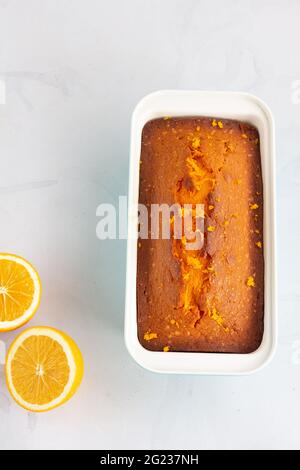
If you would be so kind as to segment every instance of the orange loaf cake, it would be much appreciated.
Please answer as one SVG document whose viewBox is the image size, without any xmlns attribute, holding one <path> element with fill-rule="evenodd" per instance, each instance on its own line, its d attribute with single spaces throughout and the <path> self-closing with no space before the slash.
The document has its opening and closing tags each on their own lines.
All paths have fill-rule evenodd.
<svg viewBox="0 0 300 470">
<path fill-rule="evenodd" d="M 144 236 L 138 240 L 137 282 L 137 317 L 139 342 L 148 350 L 165 352 L 180 351 L 239 353 L 249 353 L 255 351 L 262 341 L 263 329 L 264 301 L 263 214 L 263 191 L 259 137 L 257 129 L 248 124 L 232 120 L 202 117 L 170 118 L 166 117 L 149 121 L 144 127 L 142 135 L 140 170 L 139 203 L 146 206 L 150 215 L 152 204 L 179 204 L 181 208 L 185 204 L 203 204 L 204 229 L 201 249 L 187 250 L 185 236 L 177 239 L 172 231 L 172 217 L 170 217 L 171 235 L 168 239 L 161 237 L 151 240 L 151 216 L 148 220 L 148 239 Z"/>
</svg>

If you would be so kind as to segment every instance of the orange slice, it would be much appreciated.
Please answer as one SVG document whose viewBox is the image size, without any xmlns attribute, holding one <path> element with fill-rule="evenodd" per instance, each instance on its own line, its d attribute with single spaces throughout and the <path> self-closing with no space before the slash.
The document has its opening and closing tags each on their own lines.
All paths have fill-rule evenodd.
<svg viewBox="0 0 300 470">
<path fill-rule="evenodd" d="M 49 327 L 33 327 L 21 333 L 12 344 L 8 352 L 6 362 L 6 378 L 8 387 L 12 396 L 20 406 L 30 411 L 38 412 L 47 411 L 61 405 L 71 398 L 80 384 L 83 374 L 83 360 L 79 348 L 71 338 L 64 333 Z"/>
<path fill-rule="evenodd" d="M 16 255 L 0 253 L 0 331 L 6 331 L 13 330 L 21 326 L 32 318 L 39 306 L 41 293 L 41 285 L 39 277 L 36 271 L 30 263 L 22 258 Z"/>
</svg>

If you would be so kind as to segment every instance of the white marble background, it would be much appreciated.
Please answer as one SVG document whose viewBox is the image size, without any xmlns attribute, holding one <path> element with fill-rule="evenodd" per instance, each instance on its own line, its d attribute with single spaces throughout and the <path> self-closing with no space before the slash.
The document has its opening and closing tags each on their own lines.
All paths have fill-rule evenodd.
<svg viewBox="0 0 300 470">
<path fill-rule="evenodd" d="M 82 387 L 70 403 L 48 414 L 30 415 L 12 402 L 5 388 L 2 369 L 0 373 L 0 449 L 33 448 L 155 448 L 169 449 L 252 448 L 300 448 L 300 357 L 298 353 L 300 337 L 299 249 L 300 223 L 298 219 L 300 191 L 300 105 L 291 90 L 300 78 L 300 4 L 298 0 L 228 0 L 224 1 L 184 0 L 0 0 L 0 78 L 7 82 L 7 104 L 0 106 L 0 251 L 16 252 L 31 260 L 40 271 L 44 288 L 41 308 L 31 324 L 49 324 L 65 330 L 77 340 L 85 356 L 86 372 Z M 274 113 L 277 126 L 277 172 L 280 339 L 277 355 L 269 367 L 257 375 L 239 378 L 219 377 L 160 376 L 142 370 L 129 357 L 123 342 L 123 323 L 125 280 L 125 241 L 100 242 L 95 235 L 97 205 L 102 202 L 116 202 L 119 194 L 126 194 L 130 116 L 135 103 L 148 92 L 163 88 L 243 90 L 256 94 L 268 102 Z M 15 334 L 2 334 L 0 338 L 9 344 Z"/>
</svg>

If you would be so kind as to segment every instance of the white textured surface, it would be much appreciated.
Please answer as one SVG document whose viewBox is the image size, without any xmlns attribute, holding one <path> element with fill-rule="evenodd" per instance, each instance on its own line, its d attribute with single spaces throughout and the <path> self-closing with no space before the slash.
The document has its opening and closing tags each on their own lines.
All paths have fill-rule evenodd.
<svg viewBox="0 0 300 470">
<path fill-rule="evenodd" d="M 300 387 L 299 246 L 300 224 L 297 217 L 300 192 L 300 152 L 299 148 L 300 104 L 292 100 L 292 88 L 300 78 L 299 31 L 300 5 L 298 1 L 257 1 L 127 0 L 64 0 L 59 2 L 51 0 L 0 0 L 0 78 L 6 79 L 6 106 L 0 105 L 0 183 L 1 251 L 17 252 L 32 261 L 40 271 L 44 288 L 41 308 L 30 325 L 49 324 L 67 331 L 79 344 L 85 357 L 86 375 L 81 389 L 69 404 L 48 414 L 32 416 L 10 401 L 0 372 L 0 448 L 282 448 L 300 447 Z M 278 352 L 272 364 L 258 375 L 243 378 L 161 376 L 146 372 L 132 362 L 123 344 L 123 324 L 125 273 L 125 241 L 100 242 L 95 235 L 97 205 L 102 202 L 116 202 L 119 194 L 127 193 L 128 152 L 130 115 L 136 102 L 148 92 L 163 88 L 223 89 L 248 91 L 262 97 L 273 110 L 277 124 L 279 295 L 280 334 Z M 8 344 L 16 334 L 0 335 Z"/>
</svg>

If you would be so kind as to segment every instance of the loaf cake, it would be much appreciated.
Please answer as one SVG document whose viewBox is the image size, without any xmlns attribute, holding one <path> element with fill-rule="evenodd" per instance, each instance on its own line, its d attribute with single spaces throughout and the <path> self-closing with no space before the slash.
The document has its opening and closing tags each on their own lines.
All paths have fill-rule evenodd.
<svg viewBox="0 0 300 470">
<path fill-rule="evenodd" d="M 146 233 L 138 241 L 137 280 L 137 314 L 138 338 L 143 347 L 149 350 L 170 353 L 175 351 L 192 352 L 249 353 L 255 351 L 261 343 L 263 334 L 264 294 L 263 217 L 263 195 L 259 135 L 257 129 L 247 123 L 227 119 L 202 117 L 167 117 L 147 121 L 142 133 L 140 169 L 139 203 L 147 207 L 149 217 Z M 172 231 L 172 217 L 170 217 L 170 238 L 166 239 L 160 236 L 156 239 L 151 238 L 151 208 L 153 204 L 166 204 L 171 206 L 175 203 L 181 206 L 203 204 L 203 238 L 201 248 L 187 251 L 185 236 L 178 240 Z"/>
</svg>

